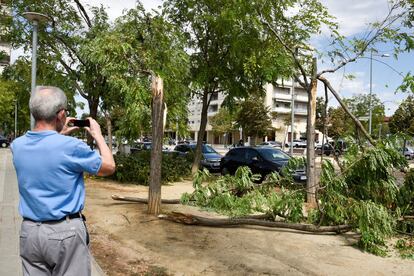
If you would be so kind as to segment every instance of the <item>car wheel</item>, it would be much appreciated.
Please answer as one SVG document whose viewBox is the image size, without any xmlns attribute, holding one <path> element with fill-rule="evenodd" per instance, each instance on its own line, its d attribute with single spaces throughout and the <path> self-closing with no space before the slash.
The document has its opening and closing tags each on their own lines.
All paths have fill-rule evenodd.
<svg viewBox="0 0 414 276">
<path fill-rule="evenodd" d="M 221 174 L 224 175 L 229 175 L 230 174 L 228 169 L 225 167 L 221 169 Z"/>
<path fill-rule="evenodd" d="M 6 148 L 7 147 L 7 143 L 3 142 L 1 145 L 2 148 Z"/>
</svg>

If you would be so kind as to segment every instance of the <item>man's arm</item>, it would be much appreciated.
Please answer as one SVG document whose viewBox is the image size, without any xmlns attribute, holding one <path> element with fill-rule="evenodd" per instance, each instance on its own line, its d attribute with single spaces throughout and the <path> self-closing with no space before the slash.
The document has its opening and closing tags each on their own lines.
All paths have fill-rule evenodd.
<svg viewBox="0 0 414 276">
<path fill-rule="evenodd" d="M 104 138 L 102 135 L 100 127 L 98 123 L 92 118 L 88 118 L 90 122 L 90 127 L 85 127 L 85 128 L 94 139 L 99 150 L 102 160 L 102 164 L 100 169 L 97 174 L 99 176 L 107 176 L 113 174 L 115 171 L 115 164 L 111 150 L 109 148 L 105 142 Z"/>
</svg>

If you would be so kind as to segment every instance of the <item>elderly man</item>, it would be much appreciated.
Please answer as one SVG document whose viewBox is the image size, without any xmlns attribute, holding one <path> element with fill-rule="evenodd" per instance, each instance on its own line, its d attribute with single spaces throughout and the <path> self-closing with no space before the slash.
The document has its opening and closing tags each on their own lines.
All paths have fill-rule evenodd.
<svg viewBox="0 0 414 276">
<path fill-rule="evenodd" d="M 101 176 L 111 175 L 115 169 L 115 165 L 112 154 L 104 141 L 99 124 L 89 117 L 90 127 L 85 127 L 96 142 L 99 152 L 91 150 L 85 143 L 77 139 L 66 135 L 78 129 L 67 124 L 75 119 L 67 117 L 67 99 L 63 91 L 55 87 L 39 87 L 30 100 L 30 110 L 35 120 L 35 126 L 33 130 L 18 138 L 12 143 L 13 161 L 17 174 L 20 196 L 19 211 L 23 218 L 20 235 L 20 253 L 22 260 L 24 275 L 71 275 L 82 276 L 91 274 L 90 261 L 90 255 L 88 247 L 89 237 L 81 211 L 84 209 L 85 189 L 83 179 L 83 172 Z"/>
</svg>

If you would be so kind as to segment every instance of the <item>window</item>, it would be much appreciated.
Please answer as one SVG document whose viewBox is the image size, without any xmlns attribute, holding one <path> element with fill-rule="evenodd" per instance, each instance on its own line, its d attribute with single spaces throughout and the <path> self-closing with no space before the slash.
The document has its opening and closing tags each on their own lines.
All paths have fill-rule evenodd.
<svg viewBox="0 0 414 276">
<path fill-rule="evenodd" d="M 217 112 L 218 108 L 218 106 L 216 103 L 215 105 L 211 105 L 208 110 L 208 112 Z"/>
<path fill-rule="evenodd" d="M 252 161 L 254 157 L 259 158 L 259 157 L 258 153 L 254 150 L 252 149 L 248 149 L 247 151 L 246 149 L 245 157 L 245 161 L 249 163 L 252 162 Z"/>
<path fill-rule="evenodd" d="M 218 99 L 218 93 L 215 93 L 211 94 L 211 101 L 219 100 Z"/>
</svg>

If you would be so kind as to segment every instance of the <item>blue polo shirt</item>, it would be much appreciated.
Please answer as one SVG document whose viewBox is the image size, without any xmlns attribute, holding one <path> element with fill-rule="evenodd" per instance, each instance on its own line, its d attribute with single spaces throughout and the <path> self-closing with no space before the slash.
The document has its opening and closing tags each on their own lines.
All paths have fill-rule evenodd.
<svg viewBox="0 0 414 276">
<path fill-rule="evenodd" d="M 13 161 L 17 174 L 20 198 L 19 209 L 20 214 L 24 217 L 36 221 L 58 220 L 70 214 L 76 213 L 84 209 L 85 191 L 83 176 L 83 172 L 85 171 L 96 175 L 101 167 L 102 161 L 100 155 L 95 151 L 91 150 L 89 146 L 83 142 L 75 138 L 58 134 L 56 131 L 38 131 L 40 132 L 29 131 L 24 135 L 14 140 L 11 146 L 13 154 Z"/>
</svg>

